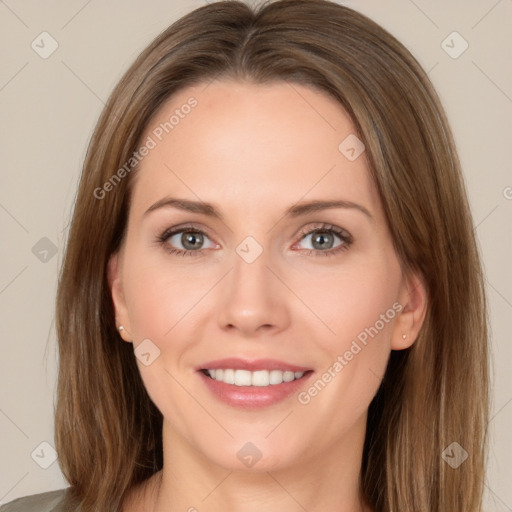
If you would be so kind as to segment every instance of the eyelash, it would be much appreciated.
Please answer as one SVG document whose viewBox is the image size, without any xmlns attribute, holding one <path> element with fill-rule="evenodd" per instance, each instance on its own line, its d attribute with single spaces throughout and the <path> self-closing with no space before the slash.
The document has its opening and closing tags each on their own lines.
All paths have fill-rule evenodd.
<svg viewBox="0 0 512 512">
<path fill-rule="evenodd" d="M 339 229 L 332 225 L 323 223 L 316 226 L 314 228 L 302 230 L 300 234 L 299 242 L 306 236 L 319 232 L 322 233 L 330 233 L 334 234 L 341 239 L 342 243 L 338 247 L 324 251 L 316 249 L 311 249 L 303 250 L 307 256 L 333 256 L 346 250 L 352 245 L 353 240 L 350 234 L 344 230 Z M 168 253 L 179 256 L 191 256 L 196 257 L 201 255 L 205 249 L 195 250 L 196 251 L 171 248 L 167 241 L 173 235 L 185 232 L 189 232 L 198 233 L 208 237 L 206 233 L 192 225 L 185 225 L 178 229 L 174 228 L 168 228 L 162 234 L 157 237 L 157 243 L 163 246 Z"/>
</svg>

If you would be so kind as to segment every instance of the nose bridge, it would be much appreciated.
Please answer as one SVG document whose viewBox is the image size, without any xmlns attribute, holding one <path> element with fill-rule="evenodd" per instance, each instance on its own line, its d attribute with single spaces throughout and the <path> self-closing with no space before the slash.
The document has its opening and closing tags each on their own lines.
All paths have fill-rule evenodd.
<svg viewBox="0 0 512 512">
<path fill-rule="evenodd" d="M 250 240 L 246 240 L 240 244 L 236 249 L 233 261 L 232 284 L 237 290 L 243 292 L 246 290 L 252 293 L 259 293 L 268 288 L 268 278 L 271 273 L 268 267 L 271 265 L 268 249 L 261 246 Z"/>
<path fill-rule="evenodd" d="M 232 270 L 229 274 L 222 292 L 221 310 L 219 314 L 219 321 L 222 327 L 230 326 L 235 327 L 247 334 L 257 330 L 260 326 L 283 328 L 288 318 L 283 286 L 273 273 L 277 270 L 270 271 L 273 266 L 269 251 L 260 244 L 252 237 L 247 237 L 237 246 L 232 259 Z"/>
<path fill-rule="evenodd" d="M 245 240 L 236 248 L 236 253 L 233 259 L 233 270 L 230 285 L 230 292 L 235 299 L 249 306 L 250 303 L 259 307 L 270 301 L 270 292 L 275 286 L 269 281 L 274 278 L 268 267 L 271 266 L 270 255 L 268 248 L 264 248 L 260 245 L 252 238 Z"/>
</svg>

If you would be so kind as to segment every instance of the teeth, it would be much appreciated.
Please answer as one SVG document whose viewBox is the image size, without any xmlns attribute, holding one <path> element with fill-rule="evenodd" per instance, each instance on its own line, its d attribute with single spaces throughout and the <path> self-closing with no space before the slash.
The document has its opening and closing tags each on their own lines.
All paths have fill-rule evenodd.
<svg viewBox="0 0 512 512">
<path fill-rule="evenodd" d="M 294 380 L 299 379 L 304 375 L 304 372 L 298 372 L 275 370 L 260 370 L 252 372 L 247 370 L 237 369 L 208 369 L 207 372 L 212 379 L 223 382 L 227 384 L 233 384 L 237 386 L 255 386 L 262 387 L 280 384 L 284 382 L 290 382 Z"/>
<path fill-rule="evenodd" d="M 231 369 L 225 369 L 223 375 L 223 382 L 230 384 L 235 384 L 235 371 Z"/>
<path fill-rule="evenodd" d="M 234 370 L 234 384 L 238 386 L 251 386 L 251 372 L 244 370 Z M 223 381 L 222 372 L 219 378 L 219 370 L 216 370 L 216 380 Z"/>
</svg>

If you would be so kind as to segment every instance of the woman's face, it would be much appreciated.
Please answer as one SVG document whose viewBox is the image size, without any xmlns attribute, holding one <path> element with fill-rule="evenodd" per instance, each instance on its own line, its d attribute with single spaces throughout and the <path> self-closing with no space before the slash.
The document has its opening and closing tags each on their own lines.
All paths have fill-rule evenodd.
<svg viewBox="0 0 512 512">
<path fill-rule="evenodd" d="M 289 467 L 335 452 L 350 458 L 364 440 L 366 412 L 383 376 L 391 349 L 407 348 L 418 333 L 414 317 L 421 285 L 403 278 L 377 192 L 371 182 L 364 148 L 355 136 L 355 127 L 340 105 L 326 95 L 303 86 L 282 82 L 264 86 L 237 82 L 217 81 L 181 91 L 160 109 L 143 136 L 140 167 L 134 185 L 126 235 L 122 249 L 111 259 L 109 277 L 118 325 L 124 325 L 123 339 L 133 342 L 139 370 L 150 397 L 164 415 L 164 435 L 225 468 L 266 470 Z M 315 202 L 332 202 L 331 207 L 313 206 Z"/>
</svg>

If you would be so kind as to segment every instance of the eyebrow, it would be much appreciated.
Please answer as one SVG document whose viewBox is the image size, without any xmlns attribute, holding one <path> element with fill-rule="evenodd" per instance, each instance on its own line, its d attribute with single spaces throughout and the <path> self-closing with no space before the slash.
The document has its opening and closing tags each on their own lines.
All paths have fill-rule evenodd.
<svg viewBox="0 0 512 512">
<path fill-rule="evenodd" d="M 284 218 L 294 218 L 327 209 L 337 208 L 354 209 L 360 211 L 372 221 L 373 217 L 367 208 L 351 201 L 341 200 L 313 200 L 306 202 L 298 203 L 291 206 L 284 213 Z M 223 221 L 223 216 L 212 204 L 200 201 L 196 201 L 176 198 L 172 197 L 164 197 L 153 204 L 144 213 L 144 217 L 155 210 L 163 208 L 174 208 L 188 212 L 202 214 Z"/>
</svg>

